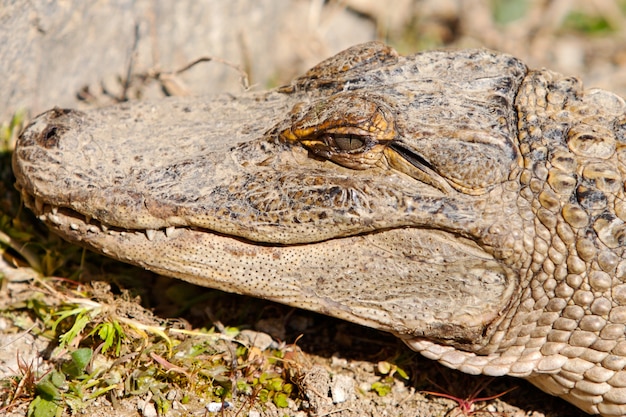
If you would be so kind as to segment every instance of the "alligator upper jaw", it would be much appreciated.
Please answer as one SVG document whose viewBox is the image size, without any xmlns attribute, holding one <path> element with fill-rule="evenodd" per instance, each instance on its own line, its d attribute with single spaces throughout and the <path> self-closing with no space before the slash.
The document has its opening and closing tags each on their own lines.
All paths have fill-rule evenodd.
<svg viewBox="0 0 626 417">
<path fill-rule="evenodd" d="M 199 228 L 256 242 L 275 244 L 301 244 L 407 226 L 428 226 L 468 235 L 481 230 L 480 217 L 464 202 L 462 193 L 445 194 L 440 190 L 391 169 L 353 170 L 308 157 L 306 150 L 297 145 L 283 143 L 266 131 L 278 122 L 294 101 L 272 93 L 265 95 L 252 95 L 237 100 L 220 98 L 209 101 L 170 100 L 159 103 L 159 115 L 168 115 L 171 119 L 152 115 L 149 102 L 104 109 L 89 113 L 55 109 L 41 115 L 21 135 L 14 159 L 17 187 L 33 198 L 31 206 L 39 215 L 44 204 L 53 209 L 67 208 L 108 228 L 145 231 L 150 236 L 157 230 L 171 230 L 176 227 Z M 260 121 L 239 120 L 242 107 L 260 115 Z M 204 116 L 219 118 L 199 125 Z M 47 221 L 55 223 L 54 213 L 48 213 Z M 229 117 L 228 127 L 219 122 Z"/>
</svg>

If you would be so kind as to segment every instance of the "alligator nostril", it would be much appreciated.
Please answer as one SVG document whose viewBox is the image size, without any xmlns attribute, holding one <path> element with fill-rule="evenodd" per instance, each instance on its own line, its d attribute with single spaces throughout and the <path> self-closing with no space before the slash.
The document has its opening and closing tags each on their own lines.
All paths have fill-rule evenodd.
<svg viewBox="0 0 626 417">
<path fill-rule="evenodd" d="M 54 108 L 48 112 L 48 117 L 51 119 L 55 119 L 71 113 L 73 111 L 70 109 L 65 109 L 56 107 Z"/>
<path fill-rule="evenodd" d="M 48 149 L 50 148 L 57 147 L 59 142 L 60 134 L 65 130 L 61 127 L 52 125 L 50 125 L 45 128 L 37 138 L 37 143 L 41 146 Z"/>
</svg>

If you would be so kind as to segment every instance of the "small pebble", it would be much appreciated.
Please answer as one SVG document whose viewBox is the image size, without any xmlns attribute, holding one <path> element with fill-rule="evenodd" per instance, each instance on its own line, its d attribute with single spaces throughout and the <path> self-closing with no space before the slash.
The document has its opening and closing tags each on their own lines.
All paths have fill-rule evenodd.
<svg viewBox="0 0 626 417">
<path fill-rule="evenodd" d="M 333 378 L 331 388 L 331 393 L 332 399 L 334 404 L 342 403 L 349 400 L 353 398 L 355 394 L 355 383 L 353 377 L 349 375 L 335 375 Z"/>
<path fill-rule="evenodd" d="M 227 409 L 231 407 L 232 405 L 231 403 L 226 401 L 227 402 L 221 403 L 223 402 L 211 402 L 205 406 L 208 412 L 211 412 L 216 413 L 222 410 L 222 406 L 224 405 L 224 408 Z"/>
<path fill-rule="evenodd" d="M 176 399 L 177 397 L 177 392 L 176 390 L 172 390 L 167 393 L 166 398 L 167 400 L 172 401 Z"/>
<path fill-rule="evenodd" d="M 334 355 L 331 358 L 331 367 L 335 367 L 346 368 L 348 365 L 348 363 L 347 359 L 343 358 L 340 358 Z"/>
<path fill-rule="evenodd" d="M 243 339 L 247 339 L 253 346 L 263 351 L 272 346 L 274 342 L 271 336 L 267 333 L 259 332 L 252 330 L 246 329 L 239 332 L 239 338 Z"/>
<path fill-rule="evenodd" d="M 157 412 L 154 403 L 150 402 L 148 402 L 144 404 L 142 411 L 142 416 L 145 417 L 157 417 Z"/>
</svg>

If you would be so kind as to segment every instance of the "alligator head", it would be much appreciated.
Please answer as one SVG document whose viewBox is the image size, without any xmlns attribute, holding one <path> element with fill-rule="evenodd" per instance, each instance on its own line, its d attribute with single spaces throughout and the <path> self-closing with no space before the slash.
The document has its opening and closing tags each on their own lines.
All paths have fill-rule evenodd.
<svg viewBox="0 0 626 417">
<path fill-rule="evenodd" d="M 561 380 L 549 379 L 563 368 L 562 352 L 543 352 L 555 323 L 572 298 L 559 284 L 578 271 L 590 277 L 592 267 L 571 252 L 582 224 L 601 217 L 590 208 L 605 192 L 593 194 L 595 187 L 575 201 L 574 190 L 584 176 L 575 174 L 577 157 L 605 152 L 607 144 L 582 128 L 588 123 L 570 122 L 594 109 L 607 116 L 601 121 L 612 130 L 624 111 L 623 101 L 610 93 L 590 94 L 573 109 L 566 105 L 582 98 L 578 81 L 545 71 L 532 73 L 514 57 L 482 50 L 424 53 L 404 58 L 382 44 L 372 43 L 354 47 L 326 60 L 289 85 L 269 92 L 131 103 L 88 112 L 54 109 L 37 117 L 20 137 L 14 156 L 14 169 L 25 204 L 62 237 L 114 258 L 204 286 L 265 298 L 392 332 L 429 357 L 466 372 L 528 377 L 547 391 L 567 398 L 590 412 L 599 411 L 589 394 L 581 401 Z M 621 244 L 614 217 L 606 216 L 594 233 L 606 239 L 591 240 L 596 255 L 602 255 L 615 277 Z M 588 171 L 588 181 L 611 178 L 609 168 Z M 618 171 L 612 183 L 622 181 Z M 597 272 L 606 274 L 595 260 Z"/>
</svg>

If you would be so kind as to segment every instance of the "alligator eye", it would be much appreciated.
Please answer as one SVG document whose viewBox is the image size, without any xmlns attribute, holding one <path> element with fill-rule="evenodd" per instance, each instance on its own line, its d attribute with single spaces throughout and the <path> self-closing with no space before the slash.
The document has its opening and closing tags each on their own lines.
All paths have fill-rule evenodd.
<svg viewBox="0 0 626 417">
<path fill-rule="evenodd" d="M 379 163 L 388 144 L 399 136 L 394 123 L 395 117 L 384 98 L 369 93 L 365 95 L 355 92 L 344 92 L 335 94 L 329 98 L 306 105 L 295 105 L 290 114 L 290 118 L 278 125 L 279 140 L 291 144 L 298 144 L 306 148 L 316 157 L 332 161 L 347 168 L 363 170 L 374 167 Z"/>
<path fill-rule="evenodd" d="M 349 134 L 347 135 L 334 136 L 333 138 L 338 148 L 343 151 L 353 151 L 361 149 L 364 147 L 365 143 L 364 139 L 356 135 Z"/>
</svg>

